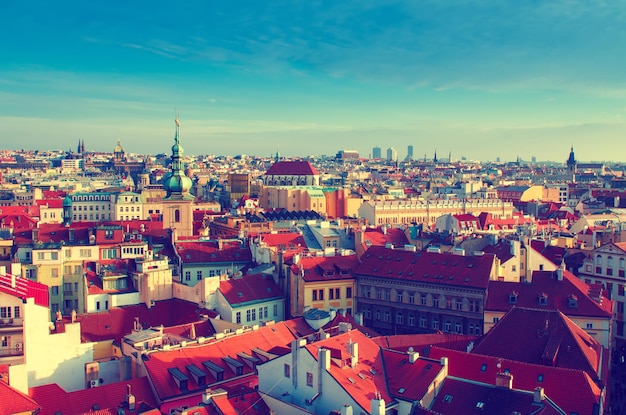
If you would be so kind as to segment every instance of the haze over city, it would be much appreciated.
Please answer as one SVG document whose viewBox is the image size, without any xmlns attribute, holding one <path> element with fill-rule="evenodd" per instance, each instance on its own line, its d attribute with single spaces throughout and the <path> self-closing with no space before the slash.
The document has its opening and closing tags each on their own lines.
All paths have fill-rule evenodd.
<svg viewBox="0 0 626 415">
<path fill-rule="evenodd" d="M 180 111 L 182 143 L 187 154 L 233 154 L 267 155 L 278 150 L 285 155 L 332 154 L 341 149 L 355 149 L 366 158 L 375 146 L 397 148 L 400 159 L 406 155 L 406 145 L 414 145 L 416 157 L 452 152 L 452 158 L 513 160 L 517 157 L 564 161 L 571 144 L 581 160 L 626 160 L 623 145 L 626 82 L 623 78 L 626 7 L 615 2 L 549 1 L 535 3 L 475 1 L 360 1 L 332 2 L 195 2 L 175 3 L 129 2 L 116 7 L 106 3 L 27 1 L 4 3 L 0 68 L 0 118 L 3 149 L 73 149 L 78 139 L 84 139 L 89 150 L 110 152 L 119 138 L 128 152 L 168 153 L 174 131 L 175 112 Z"/>
</svg>

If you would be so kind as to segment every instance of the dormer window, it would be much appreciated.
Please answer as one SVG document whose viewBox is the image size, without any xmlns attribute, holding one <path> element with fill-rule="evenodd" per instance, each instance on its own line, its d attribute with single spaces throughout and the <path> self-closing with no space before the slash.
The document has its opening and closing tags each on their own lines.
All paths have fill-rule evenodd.
<svg viewBox="0 0 626 415">
<path fill-rule="evenodd" d="M 568 307 L 573 308 L 577 308 L 578 300 L 576 296 L 572 294 L 568 298 Z"/>
<path fill-rule="evenodd" d="M 518 293 L 517 291 L 513 291 L 513 292 L 509 294 L 509 303 L 511 304 L 515 304 L 517 303 Z"/>
<path fill-rule="evenodd" d="M 541 293 L 539 296 L 538 300 L 538 304 L 543 306 L 547 305 L 547 294 L 545 293 Z"/>
</svg>

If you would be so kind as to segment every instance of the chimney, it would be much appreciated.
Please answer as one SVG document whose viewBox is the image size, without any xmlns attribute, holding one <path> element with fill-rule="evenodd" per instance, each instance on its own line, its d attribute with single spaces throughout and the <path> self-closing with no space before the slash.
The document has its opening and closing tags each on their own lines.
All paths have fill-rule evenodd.
<svg viewBox="0 0 626 415">
<path fill-rule="evenodd" d="M 39 229 L 35 228 L 36 229 L 32 229 L 32 242 L 34 243 L 38 243 L 39 241 Z"/>
<path fill-rule="evenodd" d="M 318 351 L 318 396 L 321 395 L 323 390 L 322 385 L 323 378 L 326 371 L 330 370 L 331 358 L 331 353 L 329 349 L 320 348 Z"/>
<path fill-rule="evenodd" d="M 544 388 L 542 387 L 536 387 L 534 390 L 533 398 L 533 402 L 536 403 L 540 403 L 545 399 Z"/>
<path fill-rule="evenodd" d="M 352 326 L 350 323 L 344 322 L 340 322 L 338 326 L 338 330 L 339 334 L 344 333 L 346 333 L 352 330 Z"/>
<path fill-rule="evenodd" d="M 131 387 L 128 383 L 127 385 L 126 404 L 128 405 L 128 409 L 132 411 L 136 410 L 135 409 L 136 400 L 134 395 L 132 395 L 131 391 Z"/>
<path fill-rule="evenodd" d="M 384 399 L 381 397 L 380 392 L 376 392 L 375 398 L 371 400 L 371 409 L 370 411 L 371 415 L 385 415 L 386 412 L 385 403 Z"/>
<path fill-rule="evenodd" d="M 500 373 L 496 373 L 496 377 L 495 386 L 503 388 L 512 389 L 513 377 L 510 373 L 498 372 Z"/>
<path fill-rule="evenodd" d="M 348 339 L 350 340 L 346 343 L 347 352 L 350 353 L 350 364 L 351 368 L 355 368 L 358 363 L 358 343 L 352 341 L 352 339 Z"/>
<path fill-rule="evenodd" d="M 350 405 L 346 404 L 344 404 L 344 405 L 341 409 L 340 415 L 353 415 L 353 409 Z"/>
<path fill-rule="evenodd" d="M 419 353 L 414 351 L 413 347 L 409 347 L 407 354 L 408 354 L 409 362 L 410 363 L 412 364 L 416 362 L 419 358 Z"/>
<path fill-rule="evenodd" d="M 70 243 L 74 243 L 75 241 L 75 229 L 71 228 L 69 229 L 68 230 L 68 239 Z"/>
<path fill-rule="evenodd" d="M 444 366 L 444 367 L 448 365 L 448 358 L 446 357 L 441 357 L 440 362 L 441 365 Z"/>
</svg>

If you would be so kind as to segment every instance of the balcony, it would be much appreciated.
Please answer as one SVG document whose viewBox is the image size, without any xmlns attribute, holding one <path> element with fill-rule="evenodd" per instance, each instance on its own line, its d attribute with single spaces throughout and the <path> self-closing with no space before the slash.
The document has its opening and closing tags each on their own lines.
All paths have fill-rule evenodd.
<svg viewBox="0 0 626 415">
<path fill-rule="evenodd" d="M 0 318 L 0 331 L 8 331 L 5 329 L 21 328 L 23 325 L 23 319 L 21 318 Z"/>
</svg>

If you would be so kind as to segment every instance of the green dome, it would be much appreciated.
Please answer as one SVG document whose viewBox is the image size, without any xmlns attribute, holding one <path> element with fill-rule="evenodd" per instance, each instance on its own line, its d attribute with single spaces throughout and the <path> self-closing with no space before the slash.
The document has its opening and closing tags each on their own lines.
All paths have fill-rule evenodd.
<svg viewBox="0 0 626 415">
<path fill-rule="evenodd" d="M 67 196 L 63 199 L 63 204 L 61 205 L 65 208 L 66 207 L 71 207 L 72 205 L 72 200 L 70 196 L 69 195 L 65 195 Z"/>
<path fill-rule="evenodd" d="M 191 179 L 184 175 L 179 172 L 174 172 L 174 173 L 165 177 L 163 184 L 164 188 L 168 194 L 187 193 L 191 189 L 192 185 Z"/>
</svg>

